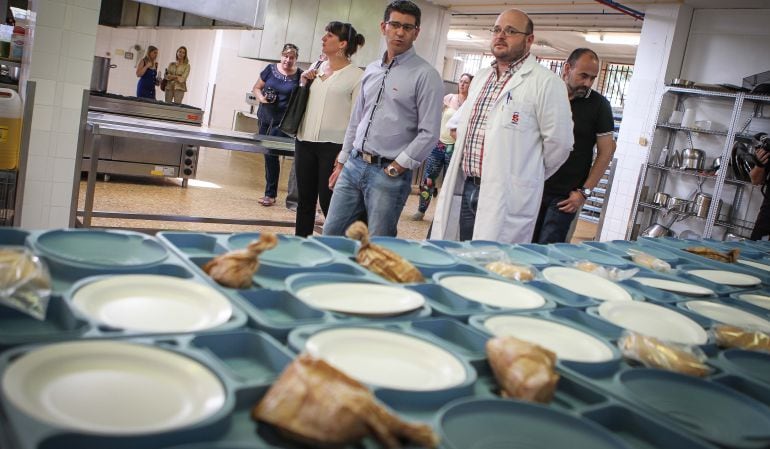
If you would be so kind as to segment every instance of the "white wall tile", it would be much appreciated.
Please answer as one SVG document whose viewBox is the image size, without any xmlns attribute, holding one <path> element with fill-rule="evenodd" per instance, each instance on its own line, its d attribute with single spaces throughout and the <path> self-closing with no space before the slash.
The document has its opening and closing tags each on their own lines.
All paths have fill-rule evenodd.
<svg viewBox="0 0 770 449">
<path fill-rule="evenodd" d="M 74 174 L 75 166 L 75 162 L 74 157 L 66 158 L 57 158 L 52 159 L 54 160 L 53 173 L 53 181 L 60 183 L 66 182 L 70 182 L 70 187 L 72 182 Z"/>
<path fill-rule="evenodd" d="M 61 108 L 58 112 L 59 117 L 55 129 L 56 131 L 66 133 L 76 133 L 79 131 L 80 121 L 80 109 L 66 108 Z"/>
<path fill-rule="evenodd" d="M 34 51 L 42 51 L 50 53 L 59 53 L 62 48 L 62 31 L 60 28 L 48 27 L 39 25 L 34 28 L 34 34 L 33 43 Z"/>
<path fill-rule="evenodd" d="M 82 8 L 67 4 L 64 23 L 64 29 L 78 32 L 95 36 L 97 32 L 99 11 L 97 10 Z"/>
<path fill-rule="evenodd" d="M 56 80 L 59 72 L 59 65 L 60 55 L 57 53 L 49 53 L 41 51 L 38 52 L 33 50 L 34 56 L 30 62 L 29 78 Z"/>
<path fill-rule="evenodd" d="M 60 105 L 64 108 L 78 109 L 81 107 L 83 100 L 83 91 L 89 87 L 83 85 L 68 83 L 62 83 L 62 96 Z"/>
<path fill-rule="evenodd" d="M 42 79 L 35 79 L 36 83 L 35 100 L 35 105 L 54 105 L 54 101 L 56 89 L 56 82 L 52 80 Z"/>
<path fill-rule="evenodd" d="M 96 44 L 96 35 L 86 34 L 73 31 L 63 31 L 63 37 L 66 43 L 65 52 L 66 56 L 87 61 L 92 63 Z"/>
<path fill-rule="evenodd" d="M 56 147 L 55 156 L 59 158 L 75 158 L 77 153 L 78 134 L 74 133 L 69 133 L 62 132 L 58 133 L 55 133 Z"/>
<path fill-rule="evenodd" d="M 62 28 L 62 21 L 65 16 L 67 6 L 64 2 L 51 0 L 37 0 L 36 25 L 49 26 L 57 28 Z"/>
<path fill-rule="evenodd" d="M 31 127 L 32 130 L 41 130 L 48 131 L 52 130 L 54 121 L 54 106 L 36 105 L 33 110 L 33 113 Z"/>
<path fill-rule="evenodd" d="M 48 224 L 47 224 L 49 228 L 55 228 L 64 227 L 68 226 L 70 213 L 70 209 L 69 204 L 67 207 L 55 206 L 50 207 L 49 211 Z"/>
<path fill-rule="evenodd" d="M 28 229 L 36 229 L 43 228 L 41 219 L 43 212 L 43 204 L 40 202 L 34 202 L 27 197 L 30 183 L 26 183 L 25 194 L 21 219 L 21 227 Z"/>
<path fill-rule="evenodd" d="M 32 130 L 30 134 L 29 151 L 29 155 L 47 156 L 50 154 L 51 140 L 51 134 L 49 131 L 37 130 Z"/>
<path fill-rule="evenodd" d="M 53 160 L 46 156 L 30 155 L 28 159 L 28 167 L 26 176 L 31 181 L 36 181 L 49 182 L 53 173 Z"/>
<path fill-rule="evenodd" d="M 53 206 L 65 207 L 69 208 L 70 206 L 72 190 L 72 182 L 71 181 L 67 182 L 54 182 L 52 185 L 52 190 L 51 194 L 50 205 Z"/>
<path fill-rule="evenodd" d="M 64 81 L 70 83 L 84 85 L 90 84 L 90 80 L 93 60 L 93 53 L 91 53 L 91 57 L 89 61 L 85 61 L 81 59 L 71 58 L 67 58 L 66 65 L 66 71 Z"/>
</svg>

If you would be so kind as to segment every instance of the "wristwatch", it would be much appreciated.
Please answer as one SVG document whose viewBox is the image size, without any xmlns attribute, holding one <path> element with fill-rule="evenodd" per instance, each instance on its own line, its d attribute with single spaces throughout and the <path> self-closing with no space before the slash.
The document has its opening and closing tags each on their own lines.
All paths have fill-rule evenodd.
<svg viewBox="0 0 770 449">
<path fill-rule="evenodd" d="M 395 177 L 399 176 L 399 172 L 397 168 L 395 166 L 391 165 L 389 165 L 386 169 L 386 173 L 391 177 Z"/>
<path fill-rule="evenodd" d="M 580 187 L 582 188 L 577 189 L 581 194 L 586 199 L 591 196 L 593 189 L 588 188 L 584 186 Z"/>
</svg>

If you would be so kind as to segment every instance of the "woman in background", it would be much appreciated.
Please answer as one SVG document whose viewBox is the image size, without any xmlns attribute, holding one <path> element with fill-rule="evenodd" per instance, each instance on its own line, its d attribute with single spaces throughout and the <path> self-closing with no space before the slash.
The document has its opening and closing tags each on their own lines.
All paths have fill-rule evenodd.
<svg viewBox="0 0 770 449">
<path fill-rule="evenodd" d="M 295 230 L 296 235 L 306 237 L 313 234 L 317 201 L 326 216 L 332 193 L 328 181 L 332 173 L 337 155 L 341 149 L 353 105 L 360 90 L 360 80 L 364 73 L 361 69 L 351 64 L 350 58 L 365 41 L 364 36 L 358 33 L 351 24 L 334 21 L 325 26 L 326 33 L 322 38 L 322 52 L 326 60 L 316 69 L 305 72 L 302 76 L 302 85 L 308 80 L 314 80 L 310 87 L 310 93 L 306 110 L 299 128 L 295 145 L 296 174 L 299 196 Z"/>
<path fill-rule="evenodd" d="M 136 96 L 142 98 L 156 99 L 156 94 L 155 89 L 158 82 L 157 69 L 158 65 L 157 61 L 158 53 L 158 49 L 153 45 L 148 46 L 146 55 L 139 63 L 136 69 L 136 75 L 139 79 L 137 85 L 137 92 Z"/>
<path fill-rule="evenodd" d="M 186 81 L 190 72 L 190 66 L 187 54 L 187 48 L 181 45 L 176 52 L 176 60 L 170 63 L 166 71 L 165 78 L 167 82 L 165 93 L 165 101 L 169 103 L 174 103 L 181 104 L 187 88 Z"/>
<path fill-rule="evenodd" d="M 260 77 L 254 86 L 253 93 L 260 103 L 257 115 L 260 127 L 259 134 L 274 136 L 289 137 L 278 128 L 286 110 L 292 90 L 298 86 L 302 70 L 296 67 L 298 49 L 294 44 L 286 43 L 282 49 L 280 62 L 276 64 L 270 64 L 260 73 Z M 265 196 L 258 201 L 264 206 L 273 206 L 276 201 L 278 184 L 280 172 L 280 164 L 278 156 L 265 154 L 265 175 L 266 179 Z"/>
<path fill-rule="evenodd" d="M 425 163 L 424 172 L 420 186 L 420 191 L 418 211 L 410 217 L 415 221 L 421 221 L 430 204 L 431 199 L 437 192 L 436 182 L 440 174 L 448 168 L 454 146 L 455 140 L 446 126 L 449 120 L 464 102 L 468 94 L 468 88 L 474 76 L 464 72 L 460 77 L 458 85 L 458 94 L 449 94 L 445 96 L 441 122 L 440 138 L 436 146 L 431 152 Z"/>
</svg>

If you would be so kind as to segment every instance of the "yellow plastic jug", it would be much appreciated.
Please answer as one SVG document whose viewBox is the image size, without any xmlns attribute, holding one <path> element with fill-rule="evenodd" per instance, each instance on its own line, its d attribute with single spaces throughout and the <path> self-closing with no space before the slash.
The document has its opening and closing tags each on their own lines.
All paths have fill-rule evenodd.
<svg viewBox="0 0 770 449">
<path fill-rule="evenodd" d="M 18 93 L 12 89 L 0 88 L 0 169 L 9 170 L 16 169 L 18 165 L 21 131 L 22 104 Z"/>
</svg>

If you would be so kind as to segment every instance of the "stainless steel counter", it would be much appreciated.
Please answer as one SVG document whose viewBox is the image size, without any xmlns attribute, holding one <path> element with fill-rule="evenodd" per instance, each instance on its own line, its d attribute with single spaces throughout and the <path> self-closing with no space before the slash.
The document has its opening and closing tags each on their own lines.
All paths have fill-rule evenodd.
<svg viewBox="0 0 770 449">
<path fill-rule="evenodd" d="M 186 216 L 111 212 L 93 210 L 96 179 L 99 154 L 99 139 L 103 136 L 112 136 L 138 138 L 162 142 L 167 142 L 237 151 L 281 155 L 293 155 L 294 147 L 294 140 L 290 138 L 268 136 L 242 132 L 203 127 L 110 114 L 88 111 L 86 122 L 88 144 L 92 151 L 86 189 L 84 209 L 76 211 L 78 215 L 83 217 L 81 225 L 89 228 L 93 217 L 170 221 L 272 226 L 290 226 L 293 222 L 266 220 L 240 220 L 211 217 L 194 217 Z M 81 147 L 79 154 L 84 154 Z"/>
</svg>

